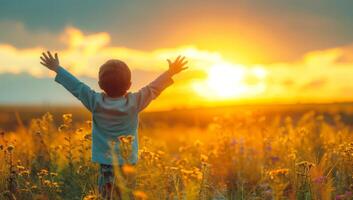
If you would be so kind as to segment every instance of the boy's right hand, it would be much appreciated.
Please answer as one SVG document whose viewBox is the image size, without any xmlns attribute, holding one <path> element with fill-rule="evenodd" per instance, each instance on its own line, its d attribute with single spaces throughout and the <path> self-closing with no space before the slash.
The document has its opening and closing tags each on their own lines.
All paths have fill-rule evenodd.
<svg viewBox="0 0 353 200">
<path fill-rule="evenodd" d="M 189 67 L 185 67 L 185 65 L 189 62 L 185 60 L 184 61 L 185 57 L 178 56 L 174 62 L 173 62 L 168 59 L 167 59 L 169 66 L 168 73 L 172 76 L 176 74 L 181 72 L 182 71 L 187 69 Z"/>
<path fill-rule="evenodd" d="M 59 61 L 57 53 L 54 54 L 55 57 L 53 57 L 50 51 L 47 51 L 47 54 L 43 52 L 41 57 L 39 58 L 42 60 L 41 64 L 51 70 L 57 72 L 57 71 L 59 67 Z"/>
</svg>

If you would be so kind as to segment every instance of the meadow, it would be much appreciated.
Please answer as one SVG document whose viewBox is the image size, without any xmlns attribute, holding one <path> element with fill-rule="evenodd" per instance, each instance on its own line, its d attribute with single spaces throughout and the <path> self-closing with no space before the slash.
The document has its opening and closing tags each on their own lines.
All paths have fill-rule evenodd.
<svg viewBox="0 0 353 200">
<path fill-rule="evenodd" d="M 163 199 L 193 200 L 224 199 L 294 199 L 317 200 L 334 199 L 349 200 L 353 198 L 353 104 L 329 104 L 325 105 L 288 105 L 266 106 L 245 106 L 142 113 L 139 138 L 120 137 L 115 138 L 128 157 L 131 139 L 140 139 L 139 163 L 135 166 L 127 165 L 115 170 L 117 174 L 115 191 L 119 190 L 122 199 L 158 200 Z M 88 112 L 77 108 L 67 108 L 13 107 L 0 107 L 0 199 L 82 199 L 87 200 L 100 199 L 97 189 L 98 166 L 90 161 L 91 137 L 90 133 L 91 123 Z M 114 199 L 118 199 L 118 193 L 113 193 Z"/>
</svg>

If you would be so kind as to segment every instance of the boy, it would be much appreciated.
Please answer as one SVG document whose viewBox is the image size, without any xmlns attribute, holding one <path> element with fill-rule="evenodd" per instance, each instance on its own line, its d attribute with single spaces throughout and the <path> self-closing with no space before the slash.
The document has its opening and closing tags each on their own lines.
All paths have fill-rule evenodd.
<svg viewBox="0 0 353 200">
<path fill-rule="evenodd" d="M 138 155 L 138 139 L 137 135 L 138 123 L 138 114 L 154 99 L 165 89 L 173 83 L 172 77 L 176 74 L 186 69 L 187 62 L 184 57 L 177 57 L 173 63 L 168 58 L 169 69 L 152 82 L 135 93 L 127 92 L 131 85 L 131 73 L 127 65 L 123 62 L 119 60 L 109 60 L 100 67 L 98 84 L 105 93 L 97 93 L 76 78 L 62 67 L 60 66 L 57 53 L 53 56 L 49 51 L 46 53 L 42 53 L 41 60 L 41 64 L 56 73 L 55 81 L 60 84 L 81 101 L 84 106 L 92 113 L 92 161 L 100 164 L 99 192 L 110 200 L 110 194 L 114 178 L 113 169 L 113 157 L 117 159 L 120 166 L 126 163 L 120 154 L 118 141 L 112 148 L 111 144 L 117 142 L 119 136 L 133 135 L 134 139 L 132 143 L 132 154 L 128 161 L 131 164 L 136 164 Z M 116 151 L 116 155 L 111 154 Z"/>
</svg>

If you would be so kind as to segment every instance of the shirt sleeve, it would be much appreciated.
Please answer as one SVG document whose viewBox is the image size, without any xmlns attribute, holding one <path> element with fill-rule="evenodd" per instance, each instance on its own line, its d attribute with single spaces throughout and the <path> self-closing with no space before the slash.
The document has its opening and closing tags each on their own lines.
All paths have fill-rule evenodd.
<svg viewBox="0 0 353 200">
<path fill-rule="evenodd" d="M 96 102 L 96 95 L 97 93 L 88 86 L 82 82 L 80 81 L 74 76 L 63 68 L 59 67 L 57 74 L 55 78 L 55 81 L 60 84 L 65 88 L 78 99 L 79 99 L 86 108 L 92 112 L 94 110 Z"/>
<path fill-rule="evenodd" d="M 162 74 L 156 79 L 146 86 L 142 88 L 137 92 L 132 94 L 136 96 L 137 103 L 137 107 L 139 113 L 141 111 L 145 108 L 150 104 L 150 102 L 160 95 L 161 92 L 173 83 L 173 81 L 170 75 L 166 72 Z"/>
</svg>

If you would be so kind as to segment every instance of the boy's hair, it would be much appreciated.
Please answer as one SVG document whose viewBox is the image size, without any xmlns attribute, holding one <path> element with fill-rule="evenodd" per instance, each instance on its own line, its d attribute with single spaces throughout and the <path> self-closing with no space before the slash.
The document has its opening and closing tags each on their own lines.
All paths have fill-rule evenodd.
<svg viewBox="0 0 353 200">
<path fill-rule="evenodd" d="M 101 66 L 99 72 L 99 85 L 102 90 L 104 90 L 107 95 L 111 97 L 119 97 L 124 95 L 130 87 L 131 83 L 131 72 L 127 65 L 122 61 L 118 60 L 109 60 Z"/>
</svg>

